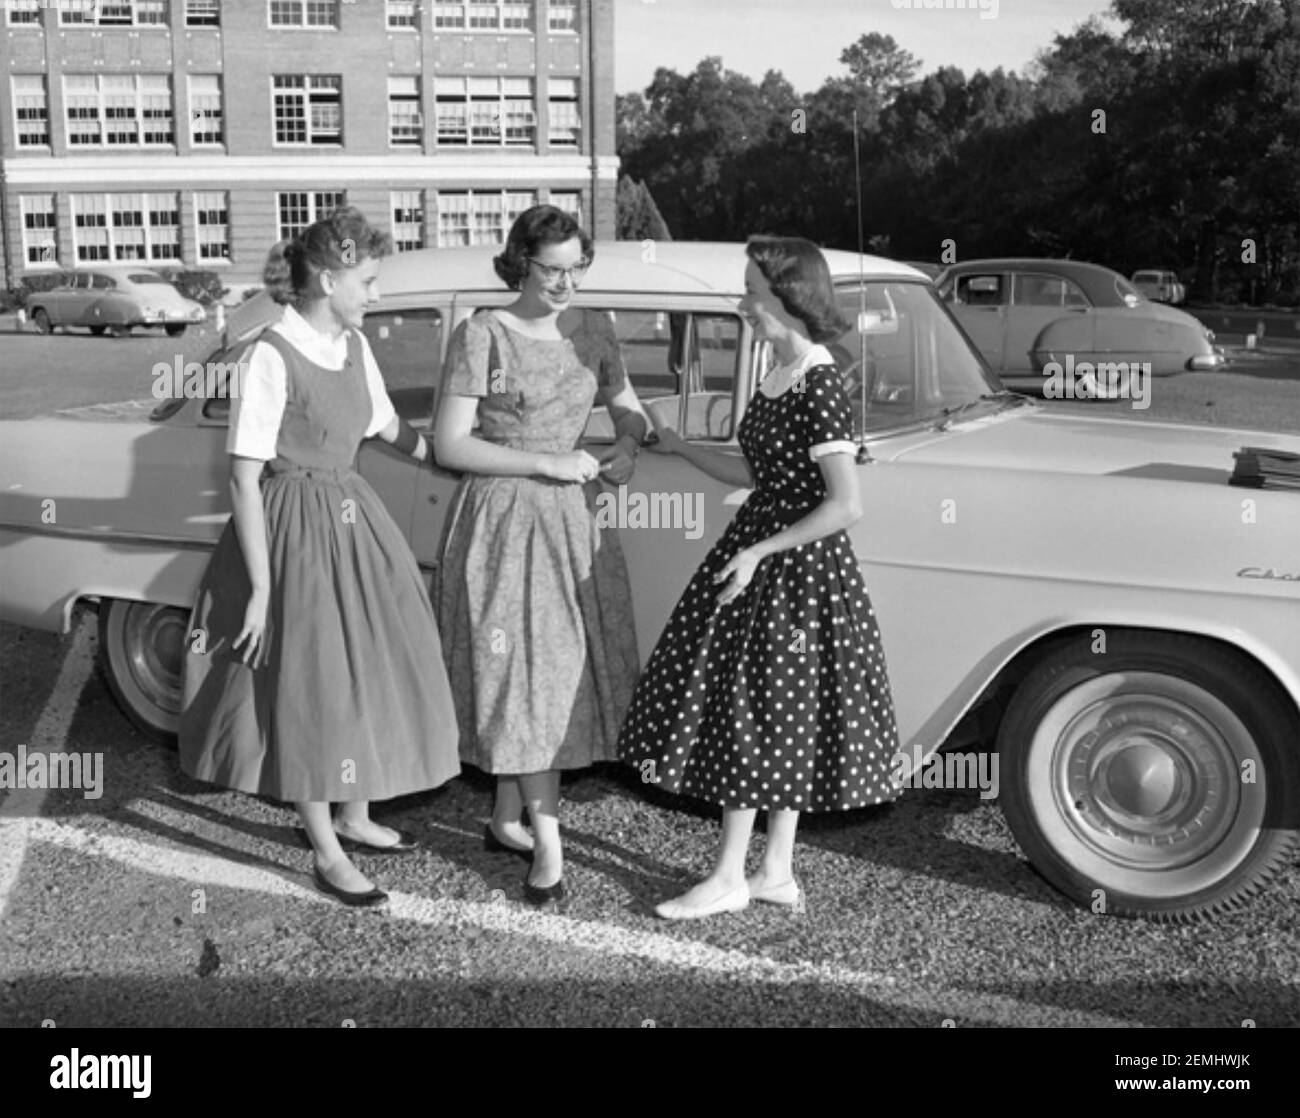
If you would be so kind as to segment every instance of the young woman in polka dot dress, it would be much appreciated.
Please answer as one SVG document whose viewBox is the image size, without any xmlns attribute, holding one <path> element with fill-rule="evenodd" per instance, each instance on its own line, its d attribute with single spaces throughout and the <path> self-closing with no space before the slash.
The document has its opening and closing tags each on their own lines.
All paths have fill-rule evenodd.
<svg viewBox="0 0 1300 1118">
<path fill-rule="evenodd" d="M 791 865 L 799 812 L 845 810 L 896 799 L 901 791 L 890 781 L 890 762 L 899 748 L 895 718 L 878 628 L 846 529 L 861 516 L 849 404 L 833 360 L 823 345 L 848 329 L 836 306 L 829 270 L 816 245 L 799 238 L 751 237 L 741 311 L 772 345 L 780 365 L 763 381 L 737 432 L 744 459 L 685 442 L 672 429 L 660 428 L 658 453 L 677 453 L 723 483 L 754 489 L 686 589 L 646 667 L 620 735 L 620 755 L 660 786 L 723 806 L 721 846 L 712 872 L 688 892 L 655 907 L 660 917 L 682 920 L 742 909 L 753 899 L 794 906 L 801 896 Z M 756 875 L 744 877 L 748 844 L 758 808 L 769 810 L 766 851 Z"/>
</svg>

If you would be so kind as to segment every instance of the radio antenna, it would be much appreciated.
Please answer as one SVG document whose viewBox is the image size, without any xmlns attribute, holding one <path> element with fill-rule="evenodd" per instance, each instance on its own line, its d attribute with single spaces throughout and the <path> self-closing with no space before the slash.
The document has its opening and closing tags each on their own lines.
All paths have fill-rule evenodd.
<svg viewBox="0 0 1300 1118">
<path fill-rule="evenodd" d="M 865 464 L 871 461 L 866 445 L 866 430 L 868 401 L 867 346 L 865 329 L 866 311 L 863 217 L 858 119 L 858 113 L 855 106 L 852 115 L 855 193 L 857 224 L 857 243 L 859 274 L 859 312 L 856 324 L 860 342 L 859 374 L 861 405 L 860 411 L 861 421 L 856 458 L 857 464 Z"/>
</svg>

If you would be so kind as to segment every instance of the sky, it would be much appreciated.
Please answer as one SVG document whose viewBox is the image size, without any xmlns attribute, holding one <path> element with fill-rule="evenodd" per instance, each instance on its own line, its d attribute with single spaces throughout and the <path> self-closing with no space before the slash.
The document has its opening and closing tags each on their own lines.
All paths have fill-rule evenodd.
<svg viewBox="0 0 1300 1118">
<path fill-rule="evenodd" d="M 1068 33 L 1093 14 L 1105 15 L 1111 0 L 615 0 L 615 87 L 617 92 L 644 91 L 658 66 L 689 73 L 704 56 L 720 55 L 725 67 L 759 80 L 768 69 L 780 70 L 800 94 L 816 90 L 827 77 L 844 75 L 839 53 L 862 35 L 872 31 L 892 36 L 898 45 L 921 60 L 920 76 L 944 65 L 957 66 L 967 73 L 1001 67 L 1021 71 L 1059 33 Z M 924 2 L 960 4 L 964 7 L 924 9 Z"/>
</svg>

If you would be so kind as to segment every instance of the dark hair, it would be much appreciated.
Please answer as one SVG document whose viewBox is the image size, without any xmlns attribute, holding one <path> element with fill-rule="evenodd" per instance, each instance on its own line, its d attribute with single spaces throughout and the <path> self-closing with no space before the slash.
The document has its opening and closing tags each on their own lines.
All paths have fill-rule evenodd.
<svg viewBox="0 0 1300 1118">
<path fill-rule="evenodd" d="M 826 260 L 816 245 L 804 238 L 755 235 L 747 240 L 746 253 L 757 266 L 787 313 L 803 322 L 812 341 L 819 343 L 832 341 L 848 330 L 850 323 L 837 307 L 834 287 Z"/>
<path fill-rule="evenodd" d="M 263 280 L 271 297 L 278 303 L 289 303 L 302 296 L 320 272 L 356 266 L 367 259 L 384 257 L 392 252 L 392 242 L 389 234 L 371 225 L 356 206 L 339 206 L 326 217 L 302 229 L 297 235 L 274 246 L 268 255 L 263 272 Z"/>
<path fill-rule="evenodd" d="M 594 246 L 590 236 L 571 215 L 551 205 L 537 205 L 526 210 L 518 216 L 512 225 L 502 252 L 492 260 L 497 276 L 512 290 L 520 290 L 529 271 L 529 260 L 543 245 L 563 243 L 575 238 L 579 238 L 583 255 L 590 262 L 594 257 Z"/>
</svg>

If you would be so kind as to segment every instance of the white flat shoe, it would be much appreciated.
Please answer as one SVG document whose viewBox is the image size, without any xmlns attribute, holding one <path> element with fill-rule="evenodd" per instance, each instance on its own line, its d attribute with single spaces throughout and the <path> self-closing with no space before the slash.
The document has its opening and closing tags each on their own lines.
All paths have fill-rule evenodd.
<svg viewBox="0 0 1300 1118">
<path fill-rule="evenodd" d="M 785 882 L 774 886 L 757 889 L 752 884 L 753 879 L 747 881 L 751 899 L 756 901 L 778 905 L 793 907 L 799 907 L 802 895 L 802 891 L 797 881 L 792 878 Z"/>
<path fill-rule="evenodd" d="M 742 910 L 748 906 L 750 899 L 747 883 L 742 885 L 722 895 L 708 905 L 684 905 L 679 898 L 666 901 L 656 905 L 654 911 L 659 917 L 669 920 L 701 919 L 717 914 Z"/>
</svg>

